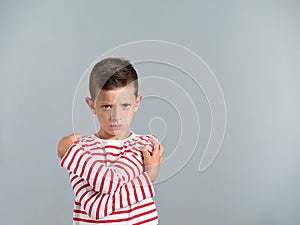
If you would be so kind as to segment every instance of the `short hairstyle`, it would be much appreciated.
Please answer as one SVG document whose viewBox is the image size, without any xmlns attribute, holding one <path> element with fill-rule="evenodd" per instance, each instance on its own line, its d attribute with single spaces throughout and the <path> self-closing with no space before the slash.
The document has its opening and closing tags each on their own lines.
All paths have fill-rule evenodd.
<svg viewBox="0 0 300 225">
<path fill-rule="evenodd" d="M 93 68 L 90 75 L 89 82 L 89 89 L 92 100 L 95 100 L 97 96 L 98 90 L 109 90 L 125 86 L 133 82 L 134 83 L 135 93 L 136 97 L 138 93 L 138 77 L 136 71 L 129 61 L 122 58 L 106 58 L 97 63 Z"/>
</svg>

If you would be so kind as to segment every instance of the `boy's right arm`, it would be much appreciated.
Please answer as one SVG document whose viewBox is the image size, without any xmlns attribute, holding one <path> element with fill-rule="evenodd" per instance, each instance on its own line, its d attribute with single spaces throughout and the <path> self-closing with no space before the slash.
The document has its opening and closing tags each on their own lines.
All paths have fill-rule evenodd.
<svg viewBox="0 0 300 225">
<path fill-rule="evenodd" d="M 57 153 L 59 158 L 62 159 L 65 154 L 71 145 L 74 144 L 74 143 L 76 139 L 81 137 L 81 135 L 79 134 L 70 134 L 70 135 L 63 137 L 58 143 L 57 149 Z"/>
<path fill-rule="evenodd" d="M 119 209 L 138 202 L 144 200 L 148 198 L 154 197 L 155 193 L 151 180 L 147 173 L 143 173 L 129 182 L 118 186 L 114 192 L 110 193 L 103 193 L 94 190 L 94 189 L 86 180 L 71 172 L 69 172 L 70 180 L 72 188 L 76 196 L 76 200 L 82 205 L 84 209 L 86 214 L 90 217 L 94 219 L 99 219 L 104 217 L 113 213 Z M 75 139 L 75 135 L 70 135 L 65 137 L 59 142 L 58 149 L 58 157 L 63 158 L 68 149 L 72 146 Z"/>
<path fill-rule="evenodd" d="M 149 177 L 148 177 L 146 173 L 134 179 L 130 182 L 123 185 L 116 189 L 116 191 L 110 194 L 101 193 L 96 191 L 82 178 L 77 175 L 70 172 L 70 182 L 76 196 L 76 199 L 80 204 L 83 208 L 86 214 L 91 218 L 95 219 L 99 219 L 112 214 L 117 210 L 149 198 L 154 197 L 154 189 Z"/>
<path fill-rule="evenodd" d="M 58 148 L 59 155 L 62 159 L 61 161 L 61 165 L 71 172 L 86 180 L 94 190 L 103 193 L 112 193 L 121 185 L 128 182 L 132 179 L 124 166 L 128 166 L 124 163 L 119 165 L 121 161 L 113 168 L 108 168 L 100 161 L 93 158 L 89 153 L 84 151 L 79 145 L 73 144 L 73 142 L 76 136 L 73 134 L 63 138 L 59 143 Z M 143 151 L 145 170 L 147 174 L 150 178 L 153 183 L 156 178 L 159 170 L 159 165 L 162 159 L 163 149 L 162 145 L 157 142 L 155 144 L 153 139 L 152 142 L 155 147 L 151 155 L 147 151 Z M 145 176 L 145 172 L 137 176 Z M 135 168 L 137 173 L 139 172 L 139 168 Z M 133 170 L 130 166 L 129 169 Z"/>
</svg>

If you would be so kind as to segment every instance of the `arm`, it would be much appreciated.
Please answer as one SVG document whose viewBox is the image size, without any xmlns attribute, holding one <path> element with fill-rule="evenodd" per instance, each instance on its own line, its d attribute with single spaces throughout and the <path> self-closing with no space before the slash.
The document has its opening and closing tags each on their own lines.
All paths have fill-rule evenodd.
<svg viewBox="0 0 300 225">
<path fill-rule="evenodd" d="M 133 157 L 129 154 L 123 155 L 112 165 L 108 167 L 105 165 L 105 161 L 94 157 L 90 152 L 86 151 L 78 144 L 72 144 L 64 156 L 61 161 L 61 166 L 66 168 L 69 171 L 84 179 L 94 190 L 103 193 L 111 193 L 115 191 L 119 186 L 129 182 L 140 174 L 143 168 L 142 162 L 139 162 L 137 158 Z"/>
<path fill-rule="evenodd" d="M 88 216 L 94 219 L 99 219 L 109 215 L 122 208 L 154 196 L 154 189 L 151 181 L 147 174 L 148 173 L 143 173 L 128 183 L 118 187 L 114 193 L 108 194 L 97 192 L 82 178 L 70 172 L 70 181 L 73 189 L 76 196 L 77 201 L 79 201 L 84 210 Z"/>
<path fill-rule="evenodd" d="M 103 165 L 103 162 L 95 160 L 90 154 L 85 152 L 77 145 L 73 143 L 75 136 L 72 134 L 68 136 L 61 139 L 58 146 L 58 155 L 63 158 L 60 164 L 65 167 L 72 172 L 77 172 L 77 175 L 85 179 L 95 191 L 99 191 L 103 193 L 110 193 L 116 190 L 117 187 L 127 182 L 126 181 L 124 177 L 121 179 L 119 171 L 114 169 L 108 168 Z M 162 145 L 158 143 L 155 139 L 150 139 L 154 148 L 152 156 L 145 150 L 143 153 L 145 170 L 153 183 L 156 178 L 159 170 L 159 165 L 162 161 L 163 149 Z M 141 173 L 141 168 L 137 168 L 143 166 L 142 162 L 139 162 L 136 157 L 132 157 L 131 163 L 138 165 L 134 167 L 139 171 L 133 172 L 134 178 L 136 175 Z M 81 164 L 85 168 L 81 169 L 80 173 L 78 172 L 79 164 L 74 165 L 74 161 L 77 159 L 83 160 Z M 120 164 L 124 161 L 123 165 L 128 165 L 124 162 L 129 159 L 123 156 L 118 164 Z M 96 180 L 100 177 L 101 170 L 103 176 L 100 183 Z M 131 180 L 127 173 L 127 181 Z M 123 169 L 124 173 L 126 170 L 120 165 L 118 166 Z M 89 166 L 86 165 L 90 162 Z M 114 176 L 115 173 L 118 176 Z"/>
</svg>

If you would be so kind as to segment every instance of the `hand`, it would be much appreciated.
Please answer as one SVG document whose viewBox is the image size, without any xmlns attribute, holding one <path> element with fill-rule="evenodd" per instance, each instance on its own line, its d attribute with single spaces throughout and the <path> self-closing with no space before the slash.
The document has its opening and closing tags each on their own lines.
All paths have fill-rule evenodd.
<svg viewBox="0 0 300 225">
<path fill-rule="evenodd" d="M 144 166 L 145 170 L 153 183 L 156 179 L 158 175 L 160 164 L 162 162 L 163 158 L 164 149 L 161 143 L 157 142 L 156 140 L 151 138 L 150 141 L 152 142 L 154 150 L 152 152 L 152 157 L 145 147 L 142 147 L 141 150 L 143 155 L 144 161 Z"/>
<path fill-rule="evenodd" d="M 81 137 L 81 135 L 79 134 L 71 134 L 69 135 L 64 137 L 59 141 L 57 149 L 58 149 L 58 157 L 62 159 L 65 154 L 69 148 L 74 142 L 76 139 Z"/>
</svg>

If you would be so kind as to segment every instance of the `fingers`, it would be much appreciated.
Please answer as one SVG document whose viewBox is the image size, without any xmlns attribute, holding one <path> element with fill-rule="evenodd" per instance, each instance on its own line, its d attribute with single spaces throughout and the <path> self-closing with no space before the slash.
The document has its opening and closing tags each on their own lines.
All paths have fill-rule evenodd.
<svg viewBox="0 0 300 225">
<path fill-rule="evenodd" d="M 62 140 L 66 142 L 73 143 L 79 139 L 82 138 L 82 135 L 80 134 L 73 133 L 69 135 L 62 138 Z"/>
<path fill-rule="evenodd" d="M 159 151 L 160 160 L 160 164 L 163 160 L 164 149 L 162 145 L 160 143 L 159 147 L 160 153 Z"/>
<path fill-rule="evenodd" d="M 74 134 L 75 138 L 82 138 L 82 135 L 80 134 Z"/>
<path fill-rule="evenodd" d="M 157 140 L 153 138 L 149 138 L 149 140 L 153 145 L 153 150 L 150 154 L 146 148 L 147 147 L 141 147 L 140 151 L 141 149 L 144 158 L 144 162 L 148 161 L 147 162 L 146 164 L 147 164 L 151 161 L 152 163 L 150 164 L 159 164 L 163 161 L 164 149 L 163 145 L 157 141 Z"/>
<path fill-rule="evenodd" d="M 152 155 L 155 156 L 163 157 L 164 151 L 163 145 L 162 144 L 157 142 L 158 143 L 155 147 L 154 145 L 154 151 L 153 149 Z"/>
<path fill-rule="evenodd" d="M 149 159 L 151 156 L 147 149 L 144 147 L 143 147 L 139 150 L 141 150 L 143 155 L 144 159 L 145 160 Z"/>
<path fill-rule="evenodd" d="M 149 140 L 153 145 L 153 151 L 152 155 L 159 154 L 161 158 L 162 156 L 163 158 L 164 150 L 164 149 L 161 143 L 159 142 L 158 141 L 158 140 L 152 137 L 150 137 Z M 156 150 L 157 149 L 159 150 Z"/>
<path fill-rule="evenodd" d="M 58 143 L 57 149 L 58 153 L 58 157 L 61 158 L 63 157 L 70 146 L 77 140 L 82 137 L 80 134 L 76 134 L 75 133 L 71 134 L 62 138 Z"/>
<path fill-rule="evenodd" d="M 153 145 L 154 150 L 157 146 L 158 148 L 159 142 L 157 141 L 158 140 L 152 137 L 150 137 L 149 140 Z"/>
<path fill-rule="evenodd" d="M 164 152 L 164 148 L 162 144 L 160 142 L 159 147 L 160 153 L 160 157 L 163 157 Z"/>
<path fill-rule="evenodd" d="M 163 160 L 164 149 L 161 143 L 159 146 L 160 153 L 159 151 L 160 160 L 160 164 Z"/>
<path fill-rule="evenodd" d="M 82 138 L 82 135 L 74 133 L 72 134 L 71 134 L 65 137 L 68 139 L 71 139 L 73 142 L 80 138 Z"/>
</svg>

